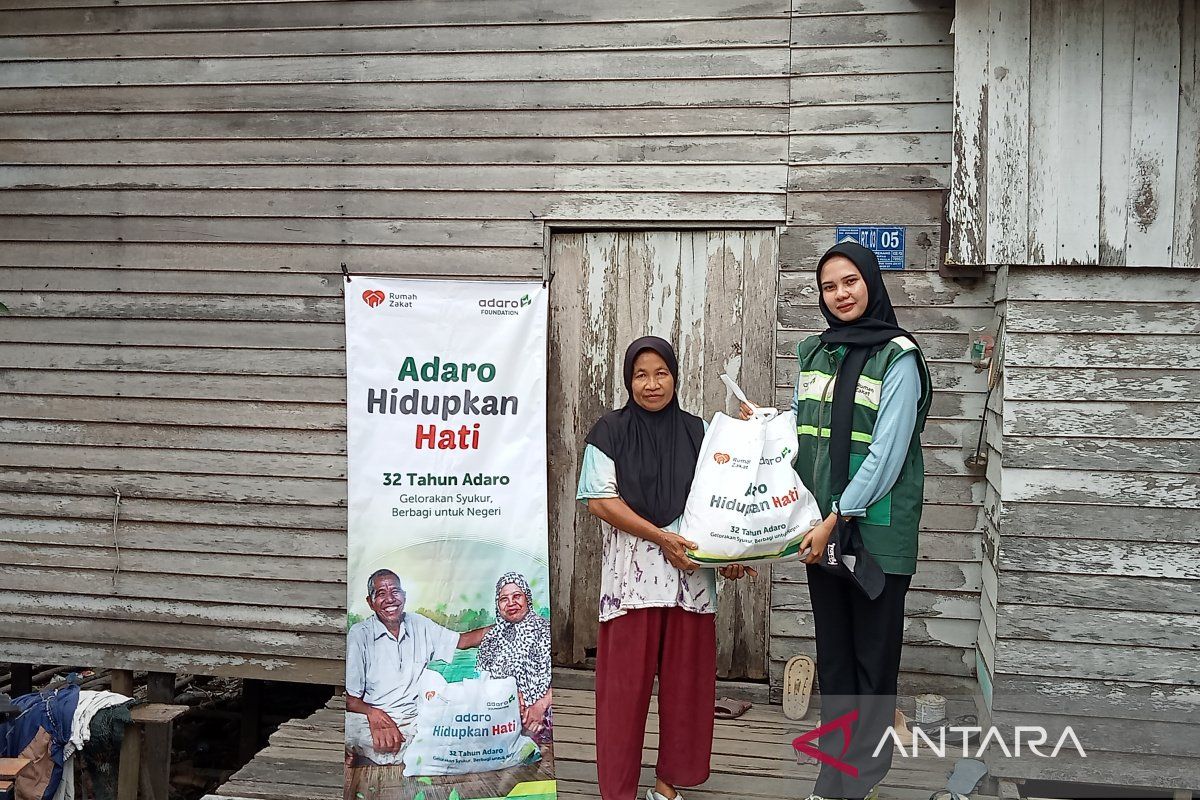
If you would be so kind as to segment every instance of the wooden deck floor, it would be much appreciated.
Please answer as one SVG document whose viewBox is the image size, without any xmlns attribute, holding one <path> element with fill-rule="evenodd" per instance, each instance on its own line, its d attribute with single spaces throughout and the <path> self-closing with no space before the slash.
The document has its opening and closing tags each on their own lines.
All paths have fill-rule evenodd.
<svg viewBox="0 0 1200 800">
<path fill-rule="evenodd" d="M 790 740 L 817 725 L 816 711 L 798 723 L 786 719 L 778 706 L 757 706 L 737 721 L 717 721 L 712 776 L 704 786 L 684 792 L 688 800 L 716 800 L 720 798 L 806 798 L 811 791 L 817 767 L 795 763 Z M 340 800 L 343 789 L 343 701 L 336 697 L 327 707 L 305 719 L 287 722 L 271 737 L 269 746 L 206 800 L 245 798 L 266 800 Z M 597 798 L 594 758 L 594 694 L 590 691 L 555 688 L 555 756 L 559 796 L 565 800 Z M 944 759 L 923 755 L 918 759 L 897 757 L 881 791 L 881 797 L 899 800 L 927 800 L 932 792 L 943 787 L 955 760 L 949 756 Z M 643 787 L 651 785 L 658 740 L 656 708 L 652 705 L 643 760 Z M 368 800 L 401 800 L 401 793 L 377 790 L 362 794 Z"/>
</svg>

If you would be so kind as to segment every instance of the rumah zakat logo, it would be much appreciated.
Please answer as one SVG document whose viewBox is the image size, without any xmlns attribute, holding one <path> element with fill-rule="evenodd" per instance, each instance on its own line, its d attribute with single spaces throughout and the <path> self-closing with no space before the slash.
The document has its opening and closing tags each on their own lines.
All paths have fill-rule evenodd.
<svg viewBox="0 0 1200 800">
<path fill-rule="evenodd" d="M 369 307 L 374 308 L 380 305 L 385 301 L 386 297 L 383 291 L 375 289 L 377 290 L 367 290 L 363 292 L 362 297 L 364 301 Z"/>
<path fill-rule="evenodd" d="M 716 452 L 713 457 L 715 462 L 719 464 L 724 464 L 728 463 L 731 459 L 730 455 L 726 453 Z"/>
</svg>

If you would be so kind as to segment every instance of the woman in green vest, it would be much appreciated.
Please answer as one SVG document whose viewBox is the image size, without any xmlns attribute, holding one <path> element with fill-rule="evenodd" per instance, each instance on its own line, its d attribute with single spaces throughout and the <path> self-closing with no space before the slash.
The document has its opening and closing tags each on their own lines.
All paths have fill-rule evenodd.
<svg viewBox="0 0 1200 800">
<path fill-rule="evenodd" d="M 822 724 L 843 720 L 822 741 L 821 749 L 858 770 L 856 778 L 824 762 L 814 789 L 813 798 L 869 798 L 890 767 L 892 752 L 890 739 L 876 758 L 872 754 L 894 719 L 903 630 L 905 595 L 915 569 L 924 477 L 920 437 L 930 405 L 931 385 L 924 358 L 913 337 L 899 326 L 874 253 L 854 242 L 843 242 L 828 250 L 818 263 L 819 306 L 829 328 L 797 345 L 798 375 L 793 405 L 800 437 L 795 468 L 827 517 L 805 537 L 807 573 L 815 627 Z M 856 560 L 845 564 L 844 552 L 855 552 Z"/>
</svg>

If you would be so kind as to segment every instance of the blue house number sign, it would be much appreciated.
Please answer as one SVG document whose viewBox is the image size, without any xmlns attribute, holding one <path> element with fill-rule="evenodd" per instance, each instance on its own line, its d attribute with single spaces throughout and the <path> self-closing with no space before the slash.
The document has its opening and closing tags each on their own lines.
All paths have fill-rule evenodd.
<svg viewBox="0 0 1200 800">
<path fill-rule="evenodd" d="M 905 226 L 837 226 L 836 231 L 836 241 L 841 242 L 850 239 L 876 252 L 880 268 L 884 270 L 905 270 Z"/>
</svg>

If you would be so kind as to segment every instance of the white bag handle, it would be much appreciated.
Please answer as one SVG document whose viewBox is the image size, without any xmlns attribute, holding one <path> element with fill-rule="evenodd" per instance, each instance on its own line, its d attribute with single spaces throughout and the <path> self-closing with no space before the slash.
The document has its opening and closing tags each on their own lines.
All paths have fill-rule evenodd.
<svg viewBox="0 0 1200 800">
<path fill-rule="evenodd" d="M 748 400 L 742 389 L 738 385 L 728 374 L 722 374 L 720 377 L 722 381 L 737 399 L 752 409 L 753 417 L 762 420 L 769 420 L 774 418 L 778 414 L 778 410 L 772 407 L 765 408 L 757 406 Z"/>
</svg>

